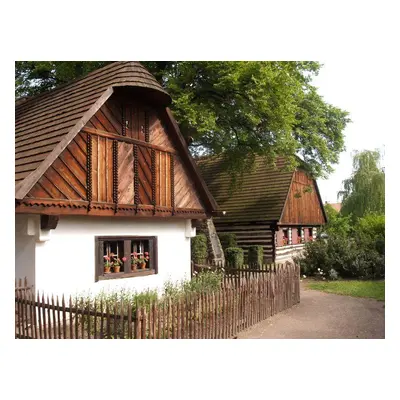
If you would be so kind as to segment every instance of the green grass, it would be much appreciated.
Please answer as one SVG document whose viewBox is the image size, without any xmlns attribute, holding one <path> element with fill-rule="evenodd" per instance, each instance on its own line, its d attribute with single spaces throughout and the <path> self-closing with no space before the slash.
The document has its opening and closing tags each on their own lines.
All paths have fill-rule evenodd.
<svg viewBox="0 0 400 400">
<path fill-rule="evenodd" d="M 310 282 L 306 285 L 309 289 L 318 290 L 329 293 L 359 297 L 371 298 L 384 301 L 385 299 L 385 281 L 348 281 L 342 280 L 344 281 L 316 282 Z"/>
</svg>

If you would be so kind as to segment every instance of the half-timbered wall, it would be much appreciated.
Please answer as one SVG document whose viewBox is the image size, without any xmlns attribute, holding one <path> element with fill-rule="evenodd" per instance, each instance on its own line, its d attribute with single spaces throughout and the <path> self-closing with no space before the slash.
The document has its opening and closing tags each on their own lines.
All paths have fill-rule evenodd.
<svg viewBox="0 0 400 400">
<path fill-rule="evenodd" d="M 325 223 L 322 207 L 317 192 L 316 186 L 313 179 L 312 179 L 303 171 L 299 170 L 294 172 L 292 183 L 290 187 L 289 192 L 281 220 L 279 221 L 281 225 L 287 224 L 320 225 Z"/>
<path fill-rule="evenodd" d="M 137 103 L 131 102 L 126 103 L 118 97 L 112 98 L 102 106 L 53 164 L 49 168 L 44 175 L 28 194 L 28 198 L 65 201 L 70 206 L 74 204 L 91 212 L 106 212 L 110 215 L 120 213 L 127 215 L 139 212 L 149 216 L 187 215 L 190 219 L 190 214 L 205 215 L 204 207 L 183 162 L 156 111 L 145 105 L 141 106 Z"/>
</svg>

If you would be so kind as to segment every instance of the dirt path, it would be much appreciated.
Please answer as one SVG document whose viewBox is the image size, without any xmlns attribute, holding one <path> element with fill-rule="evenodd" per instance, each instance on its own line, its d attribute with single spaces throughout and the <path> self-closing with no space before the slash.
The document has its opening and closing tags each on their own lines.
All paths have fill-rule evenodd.
<svg viewBox="0 0 400 400">
<path fill-rule="evenodd" d="M 337 295 L 306 289 L 302 282 L 301 295 L 301 303 L 258 324 L 238 335 L 238 339 L 289 338 L 308 338 L 312 339 L 321 338 L 385 338 L 385 322 L 384 317 L 385 313 L 384 302 L 368 299 Z"/>
</svg>

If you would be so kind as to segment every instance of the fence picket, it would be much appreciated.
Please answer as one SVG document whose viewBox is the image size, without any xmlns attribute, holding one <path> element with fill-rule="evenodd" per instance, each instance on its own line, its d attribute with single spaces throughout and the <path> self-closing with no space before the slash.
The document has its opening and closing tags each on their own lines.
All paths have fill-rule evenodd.
<svg viewBox="0 0 400 400">
<path fill-rule="evenodd" d="M 121 299 L 120 308 L 121 306 L 120 315 L 120 338 L 123 339 L 124 339 L 125 335 L 125 310 L 124 303 L 123 299 Z"/>
<path fill-rule="evenodd" d="M 143 306 L 142 313 L 142 335 L 141 333 L 142 339 L 146 339 L 147 337 L 147 311 L 145 306 Z"/>
<path fill-rule="evenodd" d="M 137 302 L 136 304 L 136 308 L 135 327 L 135 339 L 141 339 L 141 310 Z"/>
</svg>

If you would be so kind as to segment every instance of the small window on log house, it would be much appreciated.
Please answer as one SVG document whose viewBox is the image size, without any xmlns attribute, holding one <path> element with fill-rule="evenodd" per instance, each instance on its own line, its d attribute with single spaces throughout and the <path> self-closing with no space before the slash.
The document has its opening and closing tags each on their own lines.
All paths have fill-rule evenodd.
<svg viewBox="0 0 400 400">
<path fill-rule="evenodd" d="M 283 236 L 283 240 L 282 238 L 283 244 L 282 242 L 283 246 L 290 244 L 289 243 L 289 233 L 288 228 L 284 228 L 283 230 L 282 228 Z"/>
<path fill-rule="evenodd" d="M 302 229 L 301 227 L 297 227 L 297 244 L 301 244 L 303 242 L 302 237 Z"/>
<path fill-rule="evenodd" d="M 96 280 L 123 278 L 138 276 L 148 275 L 157 273 L 157 241 L 156 237 L 96 237 L 95 241 L 96 245 Z"/>
</svg>

